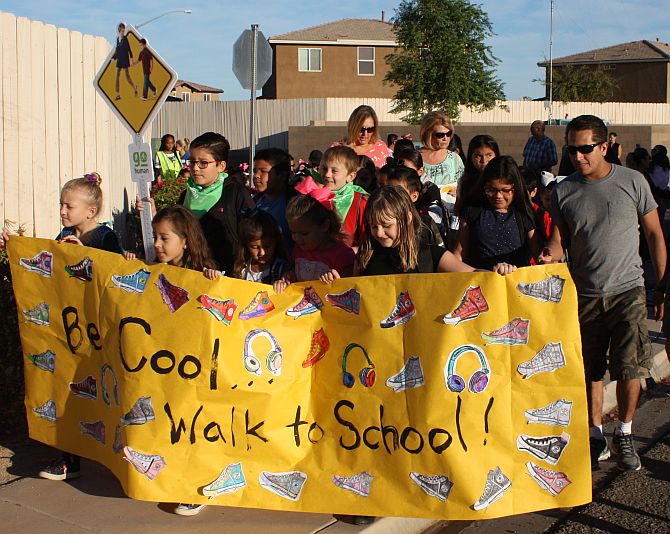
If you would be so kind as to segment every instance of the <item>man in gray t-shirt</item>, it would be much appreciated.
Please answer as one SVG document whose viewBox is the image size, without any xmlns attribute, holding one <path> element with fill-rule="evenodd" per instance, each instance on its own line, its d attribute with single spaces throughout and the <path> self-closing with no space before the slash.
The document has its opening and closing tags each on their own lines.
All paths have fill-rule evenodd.
<svg viewBox="0 0 670 534">
<path fill-rule="evenodd" d="M 640 378 L 646 376 L 651 366 L 651 349 L 645 322 L 647 317 L 643 273 L 638 252 L 639 242 L 638 224 L 642 226 L 659 281 L 664 275 L 666 264 L 666 251 L 655 203 L 645 178 L 637 172 L 607 162 L 607 129 L 602 120 L 592 115 L 584 115 L 574 119 L 566 128 L 566 144 L 576 172 L 554 187 L 551 204 L 552 228 L 550 240 L 538 259 L 545 263 L 560 260 L 566 247 L 569 252 L 570 270 L 576 284 L 588 399 L 592 467 L 596 470 L 599 461 L 609 458 L 610 451 L 602 430 L 603 379 L 608 368 L 611 380 L 615 380 L 619 410 L 619 423 L 612 440 L 613 450 L 619 454 L 618 465 L 622 470 L 639 470 L 641 465 L 633 444 L 631 426 L 640 391 Z"/>
</svg>

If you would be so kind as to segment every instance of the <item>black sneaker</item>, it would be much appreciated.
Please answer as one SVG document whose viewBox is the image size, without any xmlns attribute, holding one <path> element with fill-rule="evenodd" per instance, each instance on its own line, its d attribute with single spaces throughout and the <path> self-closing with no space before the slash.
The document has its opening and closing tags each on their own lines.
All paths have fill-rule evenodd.
<svg viewBox="0 0 670 534">
<path fill-rule="evenodd" d="M 599 462 L 609 459 L 611 454 L 609 447 L 605 438 L 600 439 L 592 437 L 591 436 L 589 441 L 590 445 L 591 467 L 593 471 L 599 469 Z"/>
<path fill-rule="evenodd" d="M 349 524 L 360 526 L 364 526 L 372 524 L 375 520 L 375 517 L 371 516 L 349 515 L 343 515 L 337 514 L 332 516 L 337 520 L 344 523 Z"/>
<path fill-rule="evenodd" d="M 199 504 L 181 503 L 177 505 L 174 511 L 175 514 L 183 516 L 191 516 L 199 514 L 207 505 L 205 504 Z"/>
<path fill-rule="evenodd" d="M 641 461 L 639 456 L 636 452 L 634 447 L 632 434 L 619 434 L 615 432 L 613 436 L 612 444 L 613 444 L 612 448 L 615 453 L 619 455 L 617 462 L 619 469 L 623 471 L 636 471 L 641 469 Z"/>
<path fill-rule="evenodd" d="M 38 476 L 45 479 L 60 481 L 68 479 L 80 478 L 80 456 L 65 454 L 60 458 L 55 460 L 50 464 L 39 472 Z"/>
</svg>

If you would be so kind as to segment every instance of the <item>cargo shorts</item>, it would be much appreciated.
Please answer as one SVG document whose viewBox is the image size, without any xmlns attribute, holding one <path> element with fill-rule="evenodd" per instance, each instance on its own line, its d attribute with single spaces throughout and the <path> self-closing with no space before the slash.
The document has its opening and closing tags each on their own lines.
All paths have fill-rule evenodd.
<svg viewBox="0 0 670 534">
<path fill-rule="evenodd" d="M 583 356 L 586 381 L 602 381 L 608 368 L 611 380 L 630 380 L 649 377 L 649 371 L 652 365 L 651 343 L 646 325 L 647 313 L 645 287 L 637 287 L 620 294 L 603 297 L 578 296 L 578 300 Z"/>
</svg>

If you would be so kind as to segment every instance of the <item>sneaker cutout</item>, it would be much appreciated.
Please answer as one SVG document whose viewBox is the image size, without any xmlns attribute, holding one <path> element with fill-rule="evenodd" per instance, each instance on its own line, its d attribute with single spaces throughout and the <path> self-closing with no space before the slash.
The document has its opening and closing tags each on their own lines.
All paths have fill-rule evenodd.
<svg viewBox="0 0 670 534">
<path fill-rule="evenodd" d="M 313 332 L 309 351 L 302 364 L 302 368 L 306 368 L 314 365 L 325 356 L 330 347 L 330 342 L 323 329 L 323 328 Z"/>
<path fill-rule="evenodd" d="M 510 322 L 499 328 L 487 333 L 481 333 L 481 337 L 486 341 L 485 345 L 498 344 L 502 344 L 511 346 L 524 344 L 528 344 L 530 320 L 519 318 L 513 318 Z"/>
<path fill-rule="evenodd" d="M 541 302 L 559 303 L 563 294 L 563 288 L 566 280 L 556 275 L 550 277 L 534 283 L 519 283 L 517 286 L 518 291 L 524 295 L 535 299 Z"/>
<path fill-rule="evenodd" d="M 261 486 L 281 497 L 294 501 L 298 501 L 307 478 L 307 474 L 300 471 L 295 471 L 274 473 L 265 471 L 262 471 L 259 476 L 259 481 Z"/>
<path fill-rule="evenodd" d="M 133 406 L 125 415 L 121 416 L 120 421 L 123 426 L 134 425 L 141 425 L 155 420 L 155 413 L 152 404 L 151 397 L 147 397 L 143 396 L 138 398 L 138 399 Z"/>
<path fill-rule="evenodd" d="M 88 375 L 85 379 L 79 382 L 72 382 L 68 385 L 70 390 L 75 396 L 89 400 L 97 400 L 97 381 L 92 375 Z"/>
<path fill-rule="evenodd" d="M 329 303 L 334 307 L 355 315 L 359 315 L 361 306 L 361 295 L 354 287 L 341 293 L 335 294 L 326 294 L 325 299 Z"/>
<path fill-rule="evenodd" d="M 398 297 L 396 304 L 390 314 L 379 323 L 382 328 L 391 328 L 405 324 L 415 315 L 415 307 L 408 292 L 401 292 Z"/>
<path fill-rule="evenodd" d="M 51 277 L 53 270 L 53 254 L 47 251 L 42 251 L 32 258 L 20 258 L 19 264 L 27 270 L 44 277 Z"/>
<path fill-rule="evenodd" d="M 570 435 L 564 432 L 559 436 L 547 436 L 537 437 L 522 434 L 518 436 L 516 444 L 518 450 L 528 452 L 536 458 L 544 461 L 552 465 L 556 465 L 559 461 L 565 449 L 568 445 L 570 440 Z"/>
<path fill-rule="evenodd" d="M 459 304 L 454 310 L 443 317 L 444 324 L 452 324 L 456 326 L 461 322 L 474 319 L 483 313 L 489 310 L 489 306 L 479 286 L 469 286 L 466 290 Z"/>
<path fill-rule="evenodd" d="M 425 380 L 419 356 L 412 356 L 398 372 L 390 377 L 386 381 L 386 385 L 397 393 L 409 389 L 424 386 Z"/>
<path fill-rule="evenodd" d="M 527 419 L 527 424 L 536 423 L 552 426 L 569 426 L 571 418 L 572 401 L 561 398 L 542 408 L 525 410 L 524 414 Z"/>
<path fill-rule="evenodd" d="M 566 359 L 562 349 L 561 342 L 547 343 L 532 359 L 519 364 L 517 370 L 525 380 L 533 375 L 545 372 L 553 372 L 566 366 Z"/>
<path fill-rule="evenodd" d="M 286 315 L 289 316 L 294 317 L 294 320 L 298 319 L 299 317 L 315 313 L 323 308 L 323 302 L 315 290 L 311 287 L 306 287 L 304 290 L 304 294 L 301 300 L 296 304 L 286 310 Z"/>
<path fill-rule="evenodd" d="M 504 493 L 511 487 L 511 480 L 503 473 L 499 467 L 496 467 L 488 472 L 484 490 L 481 496 L 473 505 L 473 510 L 480 510 L 486 508 L 503 497 Z"/>
<path fill-rule="evenodd" d="M 54 373 L 55 369 L 55 360 L 56 356 L 54 352 L 49 349 L 41 353 L 35 354 L 29 354 L 28 358 L 33 365 L 45 371 L 49 372 Z"/>
<path fill-rule="evenodd" d="M 526 463 L 526 467 L 530 476 L 535 480 L 540 487 L 548 491 L 554 496 L 559 495 L 571 482 L 565 473 L 548 469 L 544 469 L 530 461 Z"/>
<path fill-rule="evenodd" d="M 42 302 L 34 308 L 27 310 L 22 310 L 22 314 L 23 314 L 27 321 L 42 326 L 50 326 L 49 315 L 49 306 L 46 302 Z"/>
<path fill-rule="evenodd" d="M 247 320 L 267 315 L 270 312 L 276 308 L 270 299 L 267 291 L 259 291 L 247 307 L 242 310 L 238 316 L 240 320 Z"/>
<path fill-rule="evenodd" d="M 80 422 L 81 432 L 83 435 L 87 435 L 93 438 L 97 441 L 104 445 L 105 445 L 106 441 L 105 426 L 103 420 L 92 422 Z"/>
<path fill-rule="evenodd" d="M 158 283 L 156 284 L 161 294 L 163 302 L 167 305 L 170 311 L 174 313 L 189 301 L 188 291 L 169 282 L 165 275 L 161 273 L 158 277 Z"/>
<path fill-rule="evenodd" d="M 453 484 L 446 475 L 437 475 L 433 476 L 425 475 L 415 472 L 410 472 L 409 476 L 418 487 L 428 495 L 443 501 L 447 501 L 450 492 L 453 486 Z"/>
<path fill-rule="evenodd" d="M 205 294 L 198 296 L 197 300 L 202 304 L 199 308 L 209 313 L 218 321 L 222 322 L 228 326 L 230 325 L 238 306 L 234 299 L 227 299 L 223 300 L 217 299 Z"/>
<path fill-rule="evenodd" d="M 123 449 L 125 459 L 133 465 L 137 471 L 146 476 L 149 480 L 153 480 L 167 465 L 163 457 L 159 455 L 153 455 L 141 453 L 126 445 Z"/>
<path fill-rule="evenodd" d="M 231 463 L 225 467 L 219 476 L 209 484 L 202 488 L 202 494 L 212 499 L 220 495 L 232 493 L 246 486 L 246 480 L 243 472 L 241 463 Z"/>
<path fill-rule="evenodd" d="M 336 486 L 363 497 L 368 497 L 371 490 L 371 484 L 374 479 L 374 477 L 367 472 L 364 472 L 350 476 L 344 476 L 332 475 L 332 481 Z"/>
<path fill-rule="evenodd" d="M 84 282 L 91 282 L 93 274 L 93 261 L 88 257 L 86 257 L 76 264 L 70 265 L 66 265 L 64 269 L 71 278 L 75 278 Z"/>
<path fill-rule="evenodd" d="M 57 422 L 57 416 L 56 405 L 54 400 L 49 400 L 41 406 L 36 407 L 31 410 L 40 417 L 51 422 Z"/>
<path fill-rule="evenodd" d="M 144 269 L 139 269 L 139 270 L 127 275 L 112 275 L 111 280 L 115 287 L 131 293 L 143 294 L 148 282 L 150 276 L 150 272 Z"/>
</svg>

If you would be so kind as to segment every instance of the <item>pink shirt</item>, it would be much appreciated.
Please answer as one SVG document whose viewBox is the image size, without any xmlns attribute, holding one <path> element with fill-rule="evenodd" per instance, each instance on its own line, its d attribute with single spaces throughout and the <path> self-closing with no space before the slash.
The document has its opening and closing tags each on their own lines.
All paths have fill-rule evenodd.
<svg viewBox="0 0 670 534">
<path fill-rule="evenodd" d="M 380 168 L 387 163 L 387 158 L 393 155 L 392 151 L 388 147 L 383 141 L 378 139 L 376 143 L 366 152 L 359 152 L 359 148 L 355 145 L 353 147 L 357 154 L 369 157 L 374 163 L 376 168 Z M 345 145 L 345 143 L 341 141 L 336 141 L 331 144 L 331 147 Z"/>
<path fill-rule="evenodd" d="M 293 257 L 295 268 L 296 279 L 298 282 L 316 280 L 322 275 L 334 269 L 340 273 L 353 267 L 355 257 L 355 253 L 351 248 L 341 241 L 337 241 L 333 246 L 325 250 L 309 251 L 305 251 L 301 249 L 296 245 L 293 250 Z"/>
</svg>

